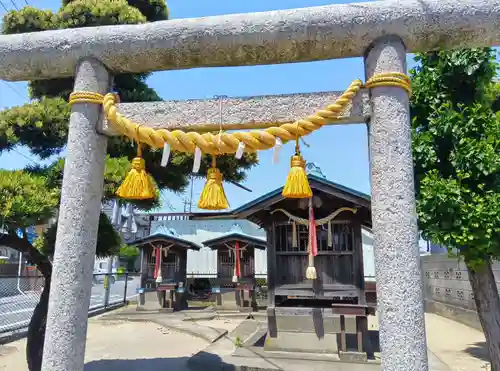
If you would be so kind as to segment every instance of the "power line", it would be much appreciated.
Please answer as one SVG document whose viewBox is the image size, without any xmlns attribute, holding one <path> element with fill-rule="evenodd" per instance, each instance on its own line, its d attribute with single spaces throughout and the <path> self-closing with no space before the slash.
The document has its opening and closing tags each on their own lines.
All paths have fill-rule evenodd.
<svg viewBox="0 0 500 371">
<path fill-rule="evenodd" d="M 27 156 L 21 152 L 14 148 L 12 148 L 12 151 L 16 152 L 18 154 L 28 160 L 32 162 L 37 165 L 39 165 L 39 163 L 31 158 Z"/>
<path fill-rule="evenodd" d="M 15 4 L 14 0 L 10 0 L 11 4 L 13 5 L 15 9 L 19 11 L 19 7 L 18 9 L 16 2 Z"/>
<path fill-rule="evenodd" d="M 8 12 L 9 12 L 9 10 L 1 0 L 0 3 L 0 4 L 5 11 Z"/>
<path fill-rule="evenodd" d="M 28 99 L 27 98 L 27 97 L 20 93 L 15 87 L 4 80 L 1 80 L 6 86 L 14 92 L 20 97 L 24 100 Z"/>
</svg>

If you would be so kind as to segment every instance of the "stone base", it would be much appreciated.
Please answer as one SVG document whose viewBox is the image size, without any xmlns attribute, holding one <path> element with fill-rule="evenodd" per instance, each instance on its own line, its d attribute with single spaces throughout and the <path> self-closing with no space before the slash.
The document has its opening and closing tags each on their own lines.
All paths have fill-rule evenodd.
<svg viewBox="0 0 500 371">
<path fill-rule="evenodd" d="M 136 311 L 156 311 L 161 312 L 172 313 L 176 308 L 176 302 L 167 299 L 165 302 L 166 306 L 162 306 L 162 292 L 153 291 L 149 291 L 138 295 L 139 299 L 137 303 Z"/>
<path fill-rule="evenodd" d="M 239 312 L 246 313 L 250 313 L 254 311 L 255 310 L 251 307 L 240 307 L 238 308 Z"/>
<path fill-rule="evenodd" d="M 295 353 L 313 353 L 334 354 L 338 353 L 337 334 L 324 334 L 324 336 L 320 338 L 314 333 L 305 333 L 280 331 L 276 337 L 267 336 L 264 345 L 264 351 L 275 351 Z"/>
<path fill-rule="evenodd" d="M 174 312 L 174 308 L 160 308 L 159 307 L 158 312 L 163 313 L 172 313 Z"/>
<path fill-rule="evenodd" d="M 366 353 L 358 352 L 354 352 L 346 351 L 348 352 L 339 351 L 339 358 L 341 361 L 348 362 L 359 362 L 359 363 L 368 361 L 367 355 Z"/>
</svg>

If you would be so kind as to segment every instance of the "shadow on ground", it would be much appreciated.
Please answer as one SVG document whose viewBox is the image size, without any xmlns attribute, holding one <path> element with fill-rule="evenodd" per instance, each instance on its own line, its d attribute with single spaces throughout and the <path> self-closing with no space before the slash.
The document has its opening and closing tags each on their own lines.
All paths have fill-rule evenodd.
<svg viewBox="0 0 500 371">
<path fill-rule="evenodd" d="M 116 359 L 98 360 L 89 362 L 84 366 L 84 371 L 185 371 L 189 369 L 195 371 L 201 370 L 206 371 L 219 370 L 230 371 L 235 370 L 235 366 L 222 362 L 221 358 L 216 355 L 202 351 L 195 355 L 196 361 L 188 366 L 188 362 L 194 358 L 190 357 L 168 358 L 136 359 Z"/>
<path fill-rule="evenodd" d="M 486 342 L 476 342 L 470 346 L 465 349 L 465 352 L 478 359 L 482 360 L 486 362 L 489 362 L 489 358 L 488 353 Z"/>
<path fill-rule="evenodd" d="M 132 359 L 128 360 L 124 359 L 115 359 L 91 361 L 84 366 L 84 371 L 160 371 L 185 371 L 188 358 L 184 357 L 180 357 L 178 358 L 163 358 L 141 359 Z"/>
</svg>

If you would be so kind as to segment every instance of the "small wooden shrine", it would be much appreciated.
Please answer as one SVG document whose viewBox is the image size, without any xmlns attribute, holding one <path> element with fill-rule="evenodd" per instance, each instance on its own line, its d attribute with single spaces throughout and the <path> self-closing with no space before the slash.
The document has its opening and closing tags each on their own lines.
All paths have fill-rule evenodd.
<svg viewBox="0 0 500 371">
<path fill-rule="evenodd" d="M 170 229 L 161 224 L 153 233 L 146 237 L 138 239 L 129 244 L 135 245 L 140 249 L 141 263 L 141 285 L 139 291 L 139 299 L 138 310 L 155 309 L 166 311 L 180 310 L 187 307 L 185 287 L 186 283 L 187 251 L 189 249 L 199 250 L 201 248 L 196 243 L 186 240 L 178 236 L 173 229 Z"/>
<path fill-rule="evenodd" d="M 367 317 L 373 309 L 366 304 L 361 227 L 371 228 L 371 209 L 369 196 L 329 181 L 319 174 L 309 173 L 308 178 L 314 196 L 308 199 L 285 199 L 282 195 L 282 188 L 273 191 L 233 211 L 234 217 L 247 219 L 266 229 L 267 236 L 268 278 L 268 330 L 264 350 L 302 352 L 338 353 L 340 357 L 359 360 L 367 360 Z"/>
<path fill-rule="evenodd" d="M 203 245 L 215 250 L 217 250 L 217 277 L 215 284 L 212 288 L 212 294 L 216 296 L 218 306 L 224 306 L 222 292 L 226 289 L 235 289 L 235 304 L 241 310 L 256 309 L 255 290 L 255 249 L 266 249 L 266 240 L 245 234 L 239 225 L 235 224 L 229 231 L 221 236 L 203 242 Z M 247 298 L 244 297 L 246 292 Z"/>
</svg>

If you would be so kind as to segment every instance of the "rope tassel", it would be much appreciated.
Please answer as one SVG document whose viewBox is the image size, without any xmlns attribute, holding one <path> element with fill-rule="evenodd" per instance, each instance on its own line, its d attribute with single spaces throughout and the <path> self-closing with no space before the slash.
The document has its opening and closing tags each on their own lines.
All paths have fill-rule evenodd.
<svg viewBox="0 0 500 371">
<path fill-rule="evenodd" d="M 216 166 L 216 158 L 214 155 L 212 158 L 212 167 L 208 169 L 207 176 L 207 181 L 203 189 L 197 206 L 201 209 L 210 210 L 221 210 L 229 208 L 228 202 L 225 193 L 222 182 L 222 175 L 220 171 Z"/>
<path fill-rule="evenodd" d="M 145 170 L 145 162 L 142 156 L 141 144 L 139 142 L 137 152 L 137 157 L 134 158 L 132 162 L 132 168 L 116 192 L 116 195 L 124 199 L 135 200 L 140 200 L 151 199 L 155 197 L 156 189 L 152 179 Z"/>
<path fill-rule="evenodd" d="M 291 168 L 289 173 L 284 187 L 282 193 L 283 197 L 288 198 L 300 199 L 303 198 L 308 198 L 312 197 L 312 191 L 309 184 L 307 175 L 305 169 L 306 162 L 302 157 L 300 153 L 299 145 L 297 139 L 296 146 L 296 151 L 295 155 L 291 159 Z"/>
</svg>

